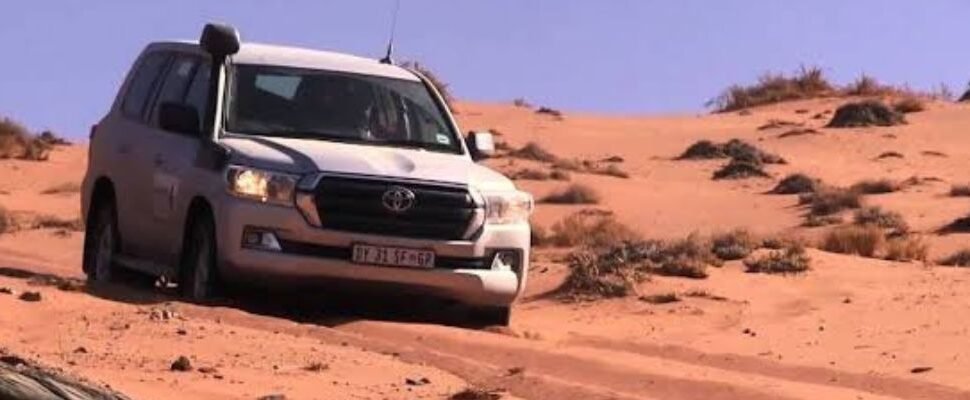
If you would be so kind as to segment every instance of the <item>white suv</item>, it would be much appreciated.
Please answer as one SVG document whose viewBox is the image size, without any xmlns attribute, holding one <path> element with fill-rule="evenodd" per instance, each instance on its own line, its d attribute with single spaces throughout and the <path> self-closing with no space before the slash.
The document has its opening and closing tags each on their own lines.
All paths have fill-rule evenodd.
<svg viewBox="0 0 970 400">
<path fill-rule="evenodd" d="M 199 42 L 161 42 L 149 44 L 135 63 L 108 114 L 92 129 L 88 169 L 83 184 L 82 207 L 87 223 L 83 268 L 91 280 L 109 280 L 115 267 L 135 269 L 177 282 L 186 298 L 203 301 L 222 283 L 230 281 L 291 284 L 321 281 L 377 283 L 457 300 L 473 306 L 486 323 L 508 324 L 511 305 L 524 288 L 529 263 L 531 195 L 516 189 L 509 179 L 474 162 L 495 150 L 488 133 L 471 133 L 464 139 L 436 88 L 420 73 L 384 62 L 335 53 L 240 42 L 233 27 L 208 24 Z"/>
</svg>

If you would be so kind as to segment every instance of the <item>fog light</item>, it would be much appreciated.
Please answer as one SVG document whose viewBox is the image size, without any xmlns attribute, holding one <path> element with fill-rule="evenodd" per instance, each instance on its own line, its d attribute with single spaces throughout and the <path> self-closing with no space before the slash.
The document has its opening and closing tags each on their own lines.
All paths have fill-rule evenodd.
<svg viewBox="0 0 970 400">
<path fill-rule="evenodd" d="M 520 264 L 520 253 L 516 250 L 500 250 L 495 252 L 491 267 L 492 270 L 507 270 L 518 271 Z"/>
<path fill-rule="evenodd" d="M 247 227 L 243 232 L 242 246 L 246 248 L 271 251 L 281 251 L 282 249 L 276 234 L 272 231 Z"/>
</svg>

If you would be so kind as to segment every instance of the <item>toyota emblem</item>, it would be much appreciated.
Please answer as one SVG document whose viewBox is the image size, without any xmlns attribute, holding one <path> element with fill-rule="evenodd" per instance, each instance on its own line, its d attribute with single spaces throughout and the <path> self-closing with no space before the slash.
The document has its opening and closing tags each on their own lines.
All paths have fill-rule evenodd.
<svg viewBox="0 0 970 400">
<path fill-rule="evenodd" d="M 410 209 L 414 206 L 416 198 L 415 193 L 406 188 L 400 187 L 392 187 L 383 193 L 382 199 L 382 203 L 387 210 L 397 213 L 403 213 Z"/>
</svg>

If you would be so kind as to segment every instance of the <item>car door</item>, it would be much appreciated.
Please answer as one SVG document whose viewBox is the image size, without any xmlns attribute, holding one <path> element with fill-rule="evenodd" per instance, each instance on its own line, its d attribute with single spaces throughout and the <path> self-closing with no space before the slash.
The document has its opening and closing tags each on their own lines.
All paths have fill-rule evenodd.
<svg viewBox="0 0 970 400">
<path fill-rule="evenodd" d="M 126 90 L 118 117 L 112 119 L 104 131 L 112 135 L 109 141 L 112 148 L 106 150 L 112 152 L 111 165 L 107 166 L 115 186 L 118 228 L 122 238 L 122 253 L 139 257 L 147 255 L 148 234 L 151 228 L 151 220 L 148 207 L 152 187 L 148 180 L 150 164 L 145 159 L 151 146 L 151 128 L 148 121 L 153 97 L 157 92 L 171 59 L 171 53 L 163 51 L 154 51 L 145 54 L 141 57 Z"/>
<path fill-rule="evenodd" d="M 159 109 L 163 103 L 176 103 L 192 106 L 200 117 L 205 113 L 208 94 L 209 71 L 208 62 L 200 55 L 179 52 L 174 58 L 156 99 L 150 118 L 152 128 L 150 132 L 152 147 L 150 157 L 152 161 L 151 176 L 152 187 L 150 202 L 153 229 L 149 232 L 149 250 L 153 259 L 172 265 L 177 261 L 184 227 L 184 212 L 194 194 L 188 183 L 192 181 L 196 159 L 202 144 L 200 135 L 166 131 L 160 126 Z"/>
</svg>

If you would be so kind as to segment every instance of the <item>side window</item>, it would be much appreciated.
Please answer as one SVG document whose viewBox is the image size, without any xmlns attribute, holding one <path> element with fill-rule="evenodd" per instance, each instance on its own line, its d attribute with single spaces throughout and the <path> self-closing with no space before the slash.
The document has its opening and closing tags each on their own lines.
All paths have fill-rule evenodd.
<svg viewBox="0 0 970 400">
<path fill-rule="evenodd" d="M 156 52 L 145 56 L 138 66 L 125 95 L 122 106 L 123 115 L 140 120 L 145 120 L 146 105 L 169 58 L 168 54 L 160 52 Z"/>
<path fill-rule="evenodd" d="M 172 65 L 168 70 L 165 80 L 155 102 L 155 111 L 152 118 L 157 124 L 158 108 L 162 103 L 171 102 L 182 103 L 185 99 L 194 75 L 199 64 L 199 59 L 195 57 L 185 55 L 181 55 L 176 57 Z"/>
<path fill-rule="evenodd" d="M 208 108 L 209 98 L 210 72 L 211 64 L 208 62 L 203 62 L 197 69 L 185 99 L 186 103 L 194 107 L 198 110 L 200 117 L 204 119 Z"/>
</svg>

